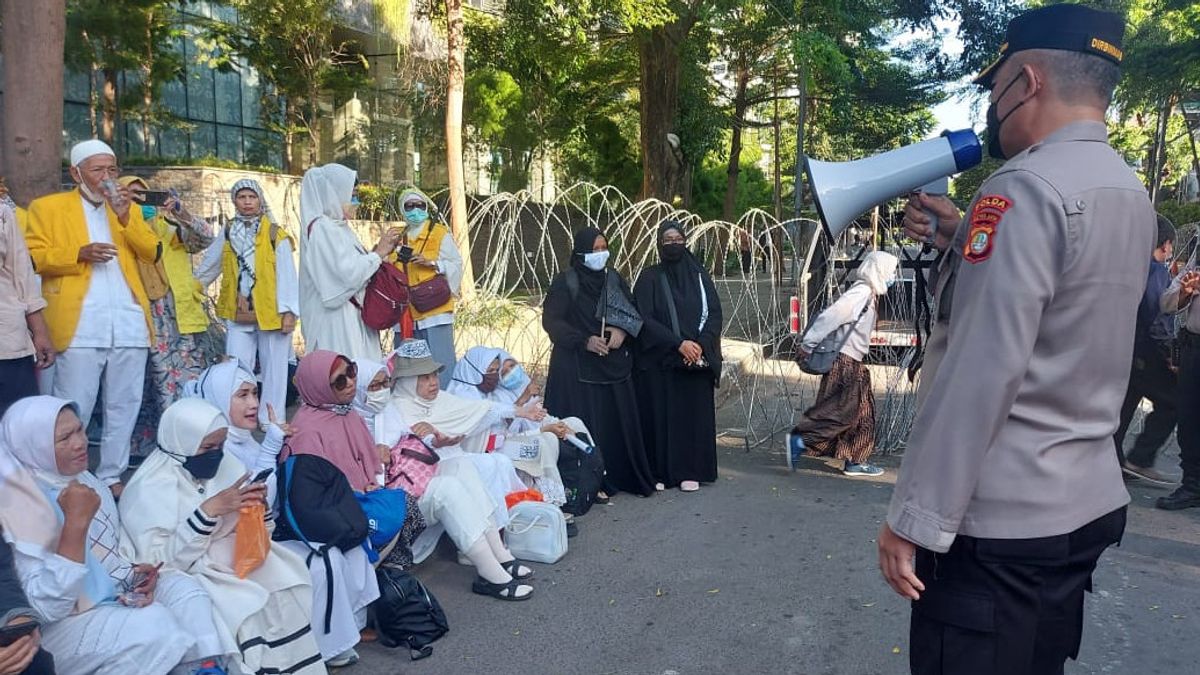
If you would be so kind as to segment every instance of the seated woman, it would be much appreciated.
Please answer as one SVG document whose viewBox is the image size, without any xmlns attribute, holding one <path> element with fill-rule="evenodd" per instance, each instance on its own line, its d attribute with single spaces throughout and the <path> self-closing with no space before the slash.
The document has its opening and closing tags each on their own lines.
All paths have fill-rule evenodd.
<svg viewBox="0 0 1200 675">
<path fill-rule="evenodd" d="M 576 433 L 587 432 L 581 421 L 575 418 L 563 420 L 548 416 L 539 423 L 528 419 L 507 416 L 490 430 L 493 435 L 504 439 L 497 450 L 512 459 L 515 467 L 529 475 L 548 503 L 560 506 L 566 503 L 566 493 L 558 468 L 559 442 Z M 500 349 L 478 346 L 470 349 L 458 363 L 447 393 L 464 399 L 488 401 L 502 407 L 516 408 L 539 403 L 535 398 L 540 391 L 510 354 Z"/>
<path fill-rule="evenodd" d="M 328 558 L 334 584 L 331 592 L 327 585 L 326 559 L 309 555 L 310 549 L 303 541 L 283 541 L 281 545 L 308 559 L 313 595 L 313 628 L 322 656 L 330 667 L 343 667 L 356 663 L 359 657 L 354 648 L 358 643 L 360 630 L 365 627 L 367 606 L 377 598 L 379 593 L 373 569 L 365 551 L 359 548 L 344 552 L 335 547 L 330 547 Z M 291 428 L 276 419 L 274 410 L 268 404 L 270 425 L 263 443 L 259 444 L 250 433 L 257 428 L 259 401 L 257 397 L 254 377 L 234 360 L 210 366 L 196 383 L 195 392 L 224 413 L 230 425 L 223 449 L 238 459 L 253 473 L 276 467 L 278 455 Z M 274 476 L 266 481 L 269 504 L 274 505 L 278 481 Z M 331 621 L 326 626 L 327 611 Z"/>
<path fill-rule="evenodd" d="M 188 665 L 173 672 L 192 673 L 206 660 L 228 652 L 219 639 L 211 600 L 197 582 L 186 574 L 165 571 L 160 575 L 152 560 L 137 565 L 121 542 L 121 522 L 110 491 L 88 470 L 87 439 L 73 403 L 46 395 L 22 399 L 9 408 L 0 425 L 0 472 L 3 482 L 0 512 L 5 538 L 13 544 L 15 566 L 30 606 L 43 618 L 42 645 L 51 652 L 60 673 L 169 673 L 182 661 Z"/>
<path fill-rule="evenodd" d="M 35 622 L 40 618 L 26 599 L 14 566 L 11 546 L 0 537 L 0 626 L 13 627 Z M 32 632 L 17 638 L 5 646 L 0 646 L 0 673 L 28 675 L 55 675 L 53 656 L 40 647 L 41 641 L 40 630 L 35 628 Z"/>
<path fill-rule="evenodd" d="M 222 451 L 229 427 L 220 410 L 203 400 L 185 397 L 170 406 L 163 414 L 158 431 L 158 448 L 138 469 L 123 494 L 119 507 L 123 529 L 140 559 L 190 574 L 208 593 L 216 610 L 218 632 L 224 652 L 235 654 L 236 666 L 247 673 L 276 672 L 309 675 L 326 672 L 311 629 L 311 590 L 304 560 L 282 546 L 273 542 L 263 564 L 241 579 L 235 572 L 235 538 L 240 508 L 263 502 L 267 490 L 262 483 L 247 483 L 250 474 L 240 460 Z"/>
<path fill-rule="evenodd" d="M 343 471 L 355 491 L 369 491 L 379 487 L 376 477 L 384 463 L 365 424 L 351 406 L 355 394 L 357 369 L 347 358 L 327 351 L 317 350 L 305 356 L 294 378 L 304 403 L 293 422 L 295 433 L 288 445 L 288 452 L 322 456 Z M 531 575 L 530 570 L 516 562 L 500 540 L 498 526 L 491 516 L 496 506 L 483 486 L 473 464 L 465 462 L 440 463 L 439 474 L 431 479 L 417 505 L 430 523 L 442 523 L 458 547 L 471 561 L 480 576 L 472 586 L 474 592 L 508 600 L 522 600 L 528 598 L 533 588 L 516 582 Z M 428 357 L 434 373 L 439 366 Z M 401 438 L 398 433 L 388 447 Z"/>
<path fill-rule="evenodd" d="M 501 529 L 509 523 L 505 499 L 509 493 L 528 489 L 516 472 L 513 461 L 507 455 L 487 450 L 496 447 L 498 440 L 492 432 L 496 426 L 504 427 L 506 418 L 522 418 L 540 422 L 546 414 L 538 403 L 530 403 L 519 408 L 485 401 L 463 399 L 438 389 L 439 378 L 431 377 L 418 386 L 418 377 L 428 374 L 412 370 L 419 365 L 421 370 L 425 369 L 425 358 L 433 358 L 427 344 L 421 340 L 408 340 L 400 345 L 392 357 L 393 401 L 377 418 L 375 425 L 375 441 L 390 447 L 405 434 L 413 433 L 423 438 L 439 434 L 454 440 L 438 451 L 443 460 L 461 459 L 474 465 L 496 505 L 493 519 Z M 422 394 L 416 393 L 420 386 Z"/>
</svg>

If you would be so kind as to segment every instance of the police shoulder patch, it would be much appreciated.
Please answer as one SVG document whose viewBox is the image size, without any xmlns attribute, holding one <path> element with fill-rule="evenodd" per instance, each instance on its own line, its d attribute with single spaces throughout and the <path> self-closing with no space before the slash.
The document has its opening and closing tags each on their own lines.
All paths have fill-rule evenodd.
<svg viewBox="0 0 1200 675">
<path fill-rule="evenodd" d="M 988 194 L 980 197 L 973 207 L 970 216 L 970 227 L 962 253 L 965 260 L 973 264 L 985 261 L 991 256 L 999 224 L 1004 214 L 1012 205 L 1012 201 L 1000 195 Z"/>
</svg>

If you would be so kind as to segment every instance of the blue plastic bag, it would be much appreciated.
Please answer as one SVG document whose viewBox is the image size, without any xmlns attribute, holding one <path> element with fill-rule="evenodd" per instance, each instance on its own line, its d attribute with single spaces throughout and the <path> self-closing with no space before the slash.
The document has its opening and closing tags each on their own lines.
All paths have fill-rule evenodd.
<svg viewBox="0 0 1200 675">
<path fill-rule="evenodd" d="M 355 494 L 367 518 L 368 524 L 368 539 L 375 552 L 383 549 L 398 535 L 403 527 L 407 514 L 406 493 L 399 489 L 380 489 L 369 492 Z"/>
</svg>

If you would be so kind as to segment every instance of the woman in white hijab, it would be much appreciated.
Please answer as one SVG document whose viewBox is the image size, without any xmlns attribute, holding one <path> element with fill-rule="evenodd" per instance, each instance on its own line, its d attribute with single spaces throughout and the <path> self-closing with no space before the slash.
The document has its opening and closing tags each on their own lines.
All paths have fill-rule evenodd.
<svg viewBox="0 0 1200 675">
<path fill-rule="evenodd" d="M 558 468 L 559 442 L 585 429 L 578 419 L 561 420 L 548 416 L 540 422 L 514 416 L 504 418 L 491 428 L 491 434 L 503 439 L 496 451 L 509 457 L 517 469 L 527 474 L 548 503 L 560 506 L 566 503 L 566 493 Z M 511 355 L 501 349 L 478 346 L 470 349 L 457 364 L 447 393 L 468 400 L 486 401 L 511 410 L 532 403 L 537 404 L 532 395 L 525 395 L 525 389 L 532 384 L 527 376 L 522 379 L 524 371 Z"/>
<path fill-rule="evenodd" d="M 300 304 L 303 320 L 301 330 L 308 350 L 327 350 L 352 358 L 378 359 L 382 355 L 378 333 L 369 329 L 362 321 L 359 310 L 349 301 L 362 298 L 362 293 L 384 259 L 394 251 L 402 234 L 399 229 L 387 230 L 370 253 L 365 249 L 346 222 L 354 217 L 357 203 L 354 196 L 356 172 L 337 163 L 310 168 L 304 175 L 301 187 L 300 276 Z"/>
<path fill-rule="evenodd" d="M 374 434 L 374 418 L 385 409 L 392 399 L 391 388 L 392 383 L 389 370 L 385 364 L 370 359 L 354 359 L 358 372 L 356 383 L 356 394 L 352 405 L 366 423 L 369 430 Z"/>
<path fill-rule="evenodd" d="M 508 524 L 507 495 L 527 488 L 516 472 L 513 461 L 503 453 L 493 452 L 503 440 L 491 431 L 504 423 L 505 418 L 520 418 L 541 421 L 547 413 L 535 402 L 518 408 L 484 401 L 463 399 L 437 389 L 442 366 L 434 358 L 426 342 L 414 339 L 403 342 L 392 357 L 393 399 L 375 421 L 375 438 L 377 443 L 392 447 L 402 436 L 412 433 L 424 439 L 435 439 L 439 442 L 438 452 L 444 466 L 459 460 L 473 464 L 496 505 L 492 517 L 500 528 Z"/>
<path fill-rule="evenodd" d="M 72 402 L 48 396 L 22 398 L 10 408 L 0 424 L 0 466 L 4 493 L 0 508 L 5 535 L 13 545 L 17 571 L 32 608 L 42 615 L 43 646 L 53 653 L 59 673 L 194 673 L 204 660 L 226 654 L 219 639 L 211 601 L 199 584 L 186 574 L 165 571 L 160 575 L 152 565 L 136 564 L 128 548 L 122 546 L 118 510 L 109 490 L 88 470 L 87 439 Z"/>
<path fill-rule="evenodd" d="M 247 673 L 278 672 L 308 675 L 327 672 L 310 627 L 312 598 L 307 567 L 301 558 L 275 542 L 262 565 L 242 579 L 234 572 L 235 537 L 240 507 L 263 501 L 266 489 L 261 483 L 245 484 L 250 475 L 241 461 L 223 451 L 228 425 L 220 410 L 203 400 L 185 397 L 168 408 L 161 419 L 158 435 L 159 448 L 140 466 L 125 491 L 120 502 L 122 525 L 139 558 L 193 575 L 208 592 L 218 616 L 217 625 L 225 651 L 236 654 L 236 665 Z"/>
<path fill-rule="evenodd" d="M 856 272 L 854 283 L 832 304 L 814 319 L 802 338 L 799 350 L 808 355 L 829 335 L 843 326 L 853 326 L 829 372 L 823 375 L 815 402 L 805 411 L 788 437 L 785 450 L 790 468 L 801 455 L 812 457 L 833 457 L 841 462 L 843 474 L 854 477 L 879 476 L 884 470 L 866 462 L 875 449 L 875 407 L 870 372 L 862 362 L 869 352 L 871 335 L 876 323 L 878 298 L 885 295 L 895 282 L 899 261 L 893 254 L 874 250 L 865 256 Z"/>
<path fill-rule="evenodd" d="M 322 655 L 329 667 L 343 667 L 358 662 L 359 656 L 354 650 L 366 621 L 366 607 L 379 596 L 375 573 L 364 549 L 358 548 L 346 552 L 331 546 L 328 555 L 328 563 L 332 569 L 333 589 L 331 594 L 327 585 L 326 559 L 314 555 L 308 560 L 313 594 L 313 630 Z M 250 433 L 257 428 L 258 400 L 253 376 L 240 367 L 235 360 L 210 366 L 188 390 L 189 395 L 198 395 L 223 412 L 230 425 L 223 449 L 238 459 L 253 473 L 276 467 L 278 455 L 290 430 L 286 424 L 276 420 L 273 409 L 269 414 L 271 422 L 263 443 L 259 444 Z M 286 541 L 279 544 L 307 558 L 310 550 L 303 541 Z M 267 480 L 267 503 L 274 507 L 278 481 L 276 475 Z M 330 618 L 328 626 L 324 620 L 328 609 Z"/>
</svg>

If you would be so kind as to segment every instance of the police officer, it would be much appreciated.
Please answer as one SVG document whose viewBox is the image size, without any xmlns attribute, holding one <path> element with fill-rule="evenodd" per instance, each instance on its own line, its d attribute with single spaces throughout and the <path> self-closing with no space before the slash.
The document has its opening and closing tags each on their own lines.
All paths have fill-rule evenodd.
<svg viewBox="0 0 1200 675">
<path fill-rule="evenodd" d="M 1186 412 L 1178 418 L 1177 438 L 1180 447 L 1181 465 L 1183 471 L 1182 484 L 1171 494 L 1156 500 L 1157 509 L 1176 510 L 1200 507 L 1200 420 L 1194 412 L 1200 408 L 1200 301 L 1195 299 L 1200 293 L 1200 270 L 1197 265 L 1197 253 L 1193 253 L 1186 267 L 1171 283 L 1161 297 L 1161 309 L 1168 313 L 1183 313 L 1182 327 L 1178 337 L 1181 348 L 1178 378 L 1177 401 L 1178 409 Z"/>
<path fill-rule="evenodd" d="M 1024 13 L 1011 21 L 1000 57 L 975 82 L 990 90 L 987 150 L 1007 162 L 985 181 L 964 215 L 943 199 L 920 196 L 906 207 L 905 231 L 919 241 L 932 234 L 923 207 L 940 216 L 935 241 L 945 252 L 936 273 L 937 323 L 929 342 L 914 425 L 878 546 L 882 574 L 897 593 L 912 600 L 909 653 L 912 673 L 1035 675 L 1062 672 L 1067 657 L 1075 658 L 1081 638 L 1084 594 L 1100 554 L 1122 537 L 1129 498 L 1111 445 L 1131 366 L 1136 312 L 1146 281 L 1146 260 L 1155 246 L 1156 216 L 1143 186 L 1107 141 L 1105 114 L 1118 78 L 1124 22 L 1121 16 L 1076 5 L 1052 5 Z"/>
</svg>

